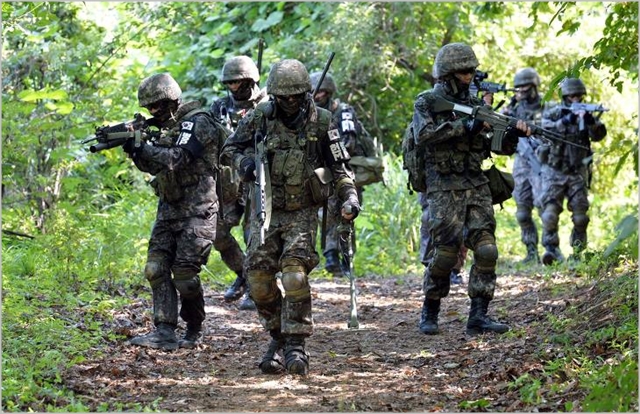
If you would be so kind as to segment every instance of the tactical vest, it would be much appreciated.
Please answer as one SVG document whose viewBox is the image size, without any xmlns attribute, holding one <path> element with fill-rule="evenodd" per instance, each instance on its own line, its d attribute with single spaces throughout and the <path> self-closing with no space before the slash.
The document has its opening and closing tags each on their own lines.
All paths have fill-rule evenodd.
<svg viewBox="0 0 640 414">
<path fill-rule="evenodd" d="M 282 122 L 276 119 L 270 119 L 264 114 L 270 110 L 265 106 L 272 104 L 268 102 L 258 104 L 255 111 L 257 126 L 263 125 L 263 121 L 266 120 L 266 132 L 264 136 L 270 175 L 272 198 L 272 208 L 290 211 L 297 210 L 314 205 L 318 205 L 312 194 L 310 181 L 314 176 L 314 169 L 327 166 L 321 150 L 322 146 L 329 143 L 319 141 L 326 140 L 327 133 L 331 120 L 330 112 L 322 110 L 317 110 L 318 117 L 316 121 L 308 120 L 301 130 L 295 131 L 284 126 Z"/>
</svg>

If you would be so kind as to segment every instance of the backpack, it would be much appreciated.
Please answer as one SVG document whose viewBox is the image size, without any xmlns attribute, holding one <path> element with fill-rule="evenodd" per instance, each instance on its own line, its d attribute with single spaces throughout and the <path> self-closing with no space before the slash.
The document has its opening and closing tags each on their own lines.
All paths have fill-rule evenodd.
<svg viewBox="0 0 640 414">
<path fill-rule="evenodd" d="M 355 155 L 350 157 L 349 164 L 355 175 L 355 185 L 359 187 L 378 182 L 383 182 L 383 175 L 385 168 L 383 156 L 383 149 L 382 144 L 377 142 L 377 138 L 373 138 L 365 131 L 358 136 L 358 144 L 365 155 Z"/>
<path fill-rule="evenodd" d="M 426 150 L 424 145 L 417 145 L 413 133 L 412 123 L 410 123 L 404 132 L 402 143 L 403 169 L 407 171 L 408 177 L 407 187 L 410 193 L 417 192 L 426 192 L 427 188 L 426 181 L 425 160 Z"/>
</svg>

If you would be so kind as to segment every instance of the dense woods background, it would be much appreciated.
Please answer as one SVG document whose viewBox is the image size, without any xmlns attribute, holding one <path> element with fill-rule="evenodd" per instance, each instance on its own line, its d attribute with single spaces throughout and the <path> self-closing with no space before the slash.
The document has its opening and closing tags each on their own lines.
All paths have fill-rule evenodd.
<svg viewBox="0 0 640 414">
<path fill-rule="evenodd" d="M 321 69 L 331 50 L 337 53 L 330 70 L 339 86 L 339 96 L 356 107 L 365 125 L 387 149 L 385 185 L 372 185 L 365 193 L 366 210 L 358 220 L 359 251 L 355 262 L 360 274 L 392 277 L 422 271 L 417 256 L 419 210 L 415 196 L 408 193 L 400 157 L 401 134 L 410 118 L 415 95 L 432 86 L 431 68 L 436 51 L 444 44 L 458 40 L 472 45 L 490 81 L 511 84 L 516 70 L 530 65 L 540 73 L 545 100 L 558 100 L 558 82 L 567 75 L 582 77 L 588 88 L 588 99 L 612 109 L 603 116 L 609 132 L 607 138 L 593 147 L 596 152 L 588 251 L 581 268 L 570 270 L 595 278 L 624 276 L 623 302 L 635 319 L 611 335 L 621 345 L 617 359 L 608 365 L 629 373 L 627 387 L 607 389 L 608 394 L 630 389 L 637 404 L 637 284 L 634 271 L 637 255 L 638 4 L 634 2 L 525 3 L 509 2 L 392 2 L 111 2 L 2 2 L 2 264 L 3 270 L 2 347 L 3 353 L 2 406 L 6 411 L 87 409 L 61 385 L 59 370 L 85 359 L 89 353 L 120 337 L 101 328 L 113 309 L 126 304 L 131 292 L 147 289 L 141 272 L 156 202 L 147 184 L 148 178 L 137 171 L 119 148 L 90 155 L 79 141 L 91 136 L 96 126 L 129 120 L 138 109 L 136 91 L 141 78 L 167 70 L 181 83 L 185 99 L 198 99 L 205 105 L 225 93 L 219 79 L 224 59 L 243 53 L 257 59 L 258 39 L 266 41 L 262 67 L 263 84 L 271 64 L 282 58 L 298 58 L 312 71 Z M 497 216 L 502 265 L 508 267 L 524 256 L 511 200 Z M 207 284 L 221 288 L 234 277 L 213 254 L 202 276 Z M 567 251 L 570 220 L 564 212 L 562 248 Z M 497 156 L 496 163 L 510 168 L 512 159 Z M 603 369 L 601 375 L 612 380 L 621 376 Z M 626 399 L 616 410 L 630 408 Z M 511 98 L 497 93 L 496 100 Z"/>
</svg>

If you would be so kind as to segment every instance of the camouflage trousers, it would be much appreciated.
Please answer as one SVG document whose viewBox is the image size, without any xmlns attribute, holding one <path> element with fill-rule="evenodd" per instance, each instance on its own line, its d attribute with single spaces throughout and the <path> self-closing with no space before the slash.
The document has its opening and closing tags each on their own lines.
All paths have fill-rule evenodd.
<svg viewBox="0 0 640 414">
<path fill-rule="evenodd" d="M 514 189 L 512 194 L 517 206 L 516 218 L 521 229 L 521 240 L 525 245 L 538 243 L 538 231 L 532 217 L 532 211 L 534 207 L 540 207 L 541 181 L 540 171 L 536 172 L 536 168 L 530 164 L 533 162 L 516 152 L 513 169 Z M 537 168 L 542 168 L 538 163 Z"/>
<path fill-rule="evenodd" d="M 214 244 L 215 250 L 219 252 L 222 260 L 227 266 L 230 269 L 237 274 L 241 274 L 243 270 L 243 266 L 245 255 L 238 242 L 232 234 L 231 231 L 232 228 L 239 225 L 245 210 L 245 206 L 238 202 L 235 202 L 224 205 L 223 210 L 224 218 L 217 221 L 216 237 Z"/>
<path fill-rule="evenodd" d="M 433 256 L 433 242 L 432 244 L 428 228 L 428 224 L 431 215 L 428 208 L 428 202 L 426 193 L 418 193 L 419 200 L 422 210 L 420 233 L 420 258 L 423 265 L 428 266 L 429 262 Z M 456 263 L 452 270 L 460 271 L 464 266 L 468 252 L 468 248 L 463 244 L 461 244 Z"/>
<path fill-rule="evenodd" d="M 545 164 L 542 169 L 543 187 L 541 195 L 543 231 L 542 236 L 542 243 L 545 248 L 552 249 L 559 246 L 558 223 L 560 214 L 563 210 L 563 205 L 566 197 L 568 210 L 572 213 L 572 221 L 574 226 L 571 235 L 570 244 L 580 250 L 587 245 L 587 229 L 589 218 L 587 213 L 589 208 L 588 194 L 584 176 L 580 173 L 564 173 Z"/>
<path fill-rule="evenodd" d="M 458 255 L 462 244 L 474 251 L 474 262 L 469 273 L 468 294 L 470 298 L 483 297 L 492 300 L 496 283 L 495 264 L 497 257 L 482 261 L 482 266 L 479 266 L 478 248 L 489 245 L 495 247 L 495 231 L 496 225 L 489 187 L 485 184 L 479 187 L 467 190 L 434 191 L 426 195 L 430 217 L 426 224 L 430 239 L 434 246 L 431 260 L 429 260 L 424 273 L 423 288 L 426 299 L 440 299 L 449 295 L 450 285 L 450 273 L 458 261 Z"/>
<path fill-rule="evenodd" d="M 311 295 L 307 274 L 320 262 L 315 247 L 318 227 L 317 206 L 313 206 L 294 211 L 273 210 L 269 228 L 265 236 L 265 243 L 260 247 L 257 237 L 252 236 L 258 231 L 258 224 L 252 220 L 252 235 L 247 251 L 245 266 L 251 297 L 255 302 L 260 320 L 265 329 L 280 331 L 284 334 L 296 334 L 310 336 L 313 330 Z M 297 279 L 295 283 L 281 282 L 283 291 L 278 287 L 276 277 L 280 273 L 284 279 L 287 275 L 294 275 Z"/>
<path fill-rule="evenodd" d="M 181 300 L 180 316 L 190 326 L 195 326 L 199 327 L 205 318 L 204 301 L 203 291 L 199 276 L 202 265 L 206 264 L 215 238 L 217 215 L 213 214 L 210 218 L 198 217 L 192 217 L 180 220 L 159 220 L 155 222 L 149 242 L 147 262 L 145 269 L 145 275 L 152 288 L 154 308 L 154 324 L 166 323 L 176 326 L 178 315 L 178 292 Z"/>
</svg>

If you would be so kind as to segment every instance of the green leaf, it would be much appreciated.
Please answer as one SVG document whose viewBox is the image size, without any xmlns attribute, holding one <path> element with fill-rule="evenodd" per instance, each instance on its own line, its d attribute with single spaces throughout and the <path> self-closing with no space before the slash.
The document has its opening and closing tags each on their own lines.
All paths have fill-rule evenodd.
<svg viewBox="0 0 640 414">
<path fill-rule="evenodd" d="M 19 93 L 18 96 L 22 101 L 27 102 L 33 102 L 37 100 L 49 99 L 56 100 L 62 100 L 67 98 L 67 94 L 66 91 L 58 89 L 59 90 L 50 90 L 52 91 L 43 90 L 37 91 L 29 89 Z"/>
</svg>

